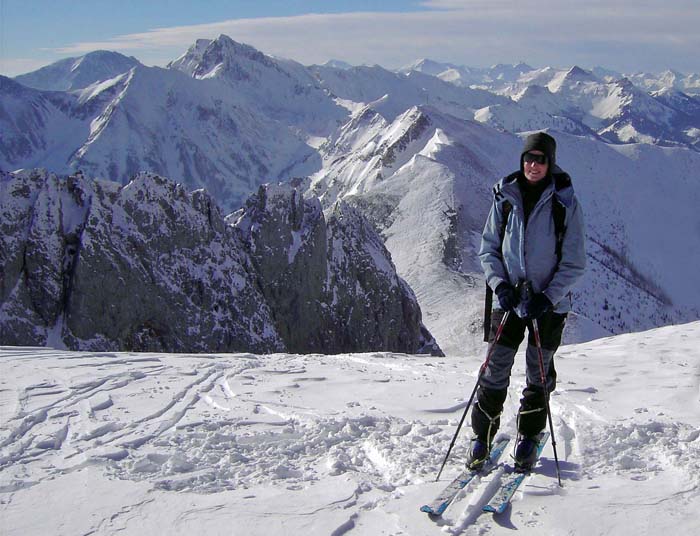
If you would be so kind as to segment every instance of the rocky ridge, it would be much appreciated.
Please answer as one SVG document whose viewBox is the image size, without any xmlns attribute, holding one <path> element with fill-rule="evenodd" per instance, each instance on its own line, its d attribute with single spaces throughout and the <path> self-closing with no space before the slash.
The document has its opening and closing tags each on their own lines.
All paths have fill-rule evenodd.
<svg viewBox="0 0 700 536">
<path fill-rule="evenodd" d="M 294 186 L 263 187 L 236 216 L 225 219 L 215 201 L 203 190 L 189 192 L 181 185 L 152 173 L 141 173 L 126 185 L 85 178 L 81 173 L 63 178 L 40 169 L 0 175 L 2 247 L 0 254 L 0 345 L 60 345 L 71 349 L 194 352 L 249 352 L 262 353 L 282 351 L 335 353 L 343 351 L 380 350 L 441 353 L 420 320 L 420 309 L 410 289 L 399 279 L 386 249 L 359 214 L 345 216 L 342 208 L 326 222 L 317 199 L 304 199 Z M 375 311 L 383 339 L 368 330 L 364 316 L 367 310 Z M 336 248 L 345 253 L 345 262 L 331 254 Z M 354 311 L 365 310 L 358 320 Z"/>
</svg>

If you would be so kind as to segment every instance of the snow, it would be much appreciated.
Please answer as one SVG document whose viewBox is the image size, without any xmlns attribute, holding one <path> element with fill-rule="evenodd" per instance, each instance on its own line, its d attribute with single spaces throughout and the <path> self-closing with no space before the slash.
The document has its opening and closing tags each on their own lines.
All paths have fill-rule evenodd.
<svg viewBox="0 0 700 536">
<path fill-rule="evenodd" d="M 338 198 L 357 203 L 378 225 L 399 273 L 413 289 L 421 306 L 424 322 L 448 356 L 464 352 L 480 345 L 484 290 L 482 270 L 477 257 L 483 223 L 492 198 L 491 185 L 514 169 L 525 132 L 518 137 L 495 130 L 486 125 L 458 120 L 431 107 L 419 106 L 389 122 L 370 107 L 357 114 L 323 145 L 323 168 L 311 178 L 309 193 L 319 196 L 326 207 Z M 698 190 L 695 170 L 700 162 L 697 151 L 639 143 L 623 145 L 608 144 L 583 136 L 554 131 L 558 144 L 558 163 L 571 175 L 586 216 L 590 268 L 574 295 L 574 310 L 580 314 L 567 342 L 582 342 L 609 334 L 648 329 L 660 325 L 697 320 L 700 285 L 695 285 L 700 254 L 697 232 L 679 233 L 678 229 L 696 230 Z M 557 100 L 546 88 L 532 88 L 521 95 L 537 112 L 538 104 Z M 503 119 L 515 105 L 488 108 Z"/>
<path fill-rule="evenodd" d="M 466 453 L 468 433 L 463 429 L 440 482 L 433 482 L 472 388 L 483 352 L 444 358 L 385 353 L 312 355 L 78 353 L 48 348 L 0 347 L 0 509 L 4 536 L 56 534 L 294 534 L 512 534 L 650 534 L 672 527 L 675 533 L 695 534 L 700 528 L 700 364 L 696 358 L 700 339 L 700 321 L 562 347 L 557 356 L 559 383 L 551 402 L 564 488 L 557 488 L 551 444 L 545 449 L 543 461 L 515 497 L 510 509 L 500 517 L 480 513 L 502 470 L 477 480 L 462 492 L 440 520 L 433 521 L 419 511 L 459 470 Z M 502 419 L 501 434 L 513 436 L 518 397 L 524 378 L 522 351 L 516 359 L 511 389 Z"/>
</svg>

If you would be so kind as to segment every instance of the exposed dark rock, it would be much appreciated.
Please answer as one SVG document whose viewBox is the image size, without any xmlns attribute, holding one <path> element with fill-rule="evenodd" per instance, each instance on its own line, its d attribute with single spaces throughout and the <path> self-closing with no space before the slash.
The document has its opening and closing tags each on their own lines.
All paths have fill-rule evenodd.
<svg viewBox="0 0 700 536">
<path fill-rule="evenodd" d="M 72 349 L 188 352 L 275 351 L 338 353 L 345 351 L 441 352 L 423 326 L 415 296 L 397 274 L 382 241 L 366 220 L 346 204 L 335 205 L 327 223 L 318 199 L 306 199 L 292 186 L 263 186 L 242 210 L 225 220 L 213 199 L 204 191 L 189 192 L 176 183 L 153 174 L 138 174 L 128 185 L 86 179 L 80 174 L 64 178 L 40 170 L 0 175 L 2 247 L 0 251 L 0 345 L 63 345 Z"/>
<path fill-rule="evenodd" d="M 141 174 L 124 187 L 114 183 L 93 181 L 78 176 L 65 179 L 43 172 L 2 175 L 3 251 L 0 341 L 4 344 L 63 344 L 72 349 L 111 349 L 147 351 L 277 351 L 285 348 L 272 326 L 271 312 L 255 283 L 257 278 L 234 233 L 226 226 L 216 204 L 203 192 L 187 193 L 180 185 L 151 174 Z"/>
<path fill-rule="evenodd" d="M 347 203 L 338 202 L 324 214 L 317 198 L 304 199 L 299 191 L 288 185 L 261 186 L 258 193 L 250 198 L 245 207 L 229 218 L 247 246 L 263 283 L 262 290 L 275 314 L 275 325 L 289 351 L 335 353 L 354 351 L 388 350 L 412 353 L 442 353 L 422 323 L 420 310 L 413 292 L 398 275 L 381 238 L 369 222 Z"/>
</svg>

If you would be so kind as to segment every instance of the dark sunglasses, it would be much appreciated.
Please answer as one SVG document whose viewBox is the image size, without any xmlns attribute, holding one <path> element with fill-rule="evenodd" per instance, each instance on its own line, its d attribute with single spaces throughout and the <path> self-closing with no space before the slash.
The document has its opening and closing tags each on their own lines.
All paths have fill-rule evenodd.
<svg viewBox="0 0 700 536">
<path fill-rule="evenodd" d="M 534 154 L 532 153 L 528 152 L 523 155 L 523 161 L 529 163 L 536 163 L 542 165 L 547 164 L 547 156 L 543 154 L 542 155 L 538 154 Z"/>
</svg>

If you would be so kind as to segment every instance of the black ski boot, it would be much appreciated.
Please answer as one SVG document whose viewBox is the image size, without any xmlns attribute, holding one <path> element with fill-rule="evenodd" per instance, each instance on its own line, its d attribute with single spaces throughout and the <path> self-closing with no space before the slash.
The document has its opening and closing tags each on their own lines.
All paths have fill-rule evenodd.
<svg viewBox="0 0 700 536">
<path fill-rule="evenodd" d="M 530 472 L 537 459 L 537 451 L 538 437 L 522 437 L 517 445 L 515 455 L 515 466 L 516 472 Z"/>
<path fill-rule="evenodd" d="M 480 470 L 484 465 L 489 456 L 489 448 L 486 442 L 478 438 L 474 438 L 471 442 L 470 450 L 466 464 L 466 468 L 472 470 Z"/>
</svg>

